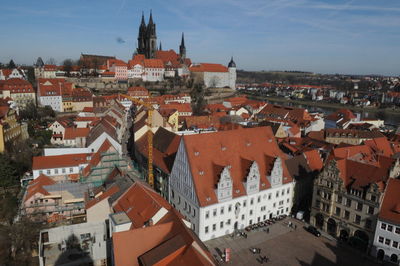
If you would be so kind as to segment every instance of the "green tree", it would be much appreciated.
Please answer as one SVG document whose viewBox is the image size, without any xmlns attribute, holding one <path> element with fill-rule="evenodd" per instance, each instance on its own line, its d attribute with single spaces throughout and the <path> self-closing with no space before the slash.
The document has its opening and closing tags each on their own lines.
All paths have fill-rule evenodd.
<svg viewBox="0 0 400 266">
<path fill-rule="evenodd" d="M 9 157 L 4 154 L 0 154 L 0 187 L 8 187 L 16 185 L 20 184 L 19 183 L 19 175 L 14 163 L 11 161 Z"/>
<path fill-rule="evenodd" d="M 13 60 L 11 59 L 8 65 L 9 70 L 10 69 L 12 69 L 16 68 L 16 66 Z"/>
</svg>

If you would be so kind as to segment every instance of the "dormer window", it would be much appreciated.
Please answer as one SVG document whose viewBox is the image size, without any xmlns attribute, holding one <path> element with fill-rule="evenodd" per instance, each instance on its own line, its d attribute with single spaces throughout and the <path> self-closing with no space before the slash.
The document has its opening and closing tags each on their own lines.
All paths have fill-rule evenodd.
<svg viewBox="0 0 400 266">
<path fill-rule="evenodd" d="M 199 154 L 198 150 L 197 152 L 196 150 L 194 153 L 195 156 L 198 156 Z"/>
</svg>

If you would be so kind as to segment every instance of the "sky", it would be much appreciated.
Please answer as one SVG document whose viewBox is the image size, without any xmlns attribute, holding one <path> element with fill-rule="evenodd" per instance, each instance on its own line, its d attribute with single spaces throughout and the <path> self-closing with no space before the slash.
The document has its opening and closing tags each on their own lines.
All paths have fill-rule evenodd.
<svg viewBox="0 0 400 266">
<path fill-rule="evenodd" d="M 238 69 L 251 70 L 296 70 L 320 73 L 365 74 L 400 75 L 400 0 L 352 0 L 348 1 L 324 0 L 165 0 L 44 0 L 37 1 L 27 0 L 0 0 L 0 62 L 5 63 L 12 59 L 18 64 L 33 64 L 40 55 L 45 61 L 53 57 L 60 65 L 65 58 L 78 59 L 81 53 L 112 55 L 126 61 L 130 59 L 137 46 L 138 29 L 143 11 L 147 23 L 151 9 L 157 28 L 157 40 L 162 42 L 163 49 L 173 49 L 178 52 L 182 32 L 184 32 L 187 55 L 194 62 L 220 63 L 226 65 L 233 56 Z"/>
</svg>

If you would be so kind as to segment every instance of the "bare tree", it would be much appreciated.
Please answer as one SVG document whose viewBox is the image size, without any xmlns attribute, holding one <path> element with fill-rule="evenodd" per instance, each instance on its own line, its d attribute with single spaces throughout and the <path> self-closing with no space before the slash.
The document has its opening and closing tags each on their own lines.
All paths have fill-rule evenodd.
<svg viewBox="0 0 400 266">
<path fill-rule="evenodd" d="M 52 65 L 56 65 L 57 63 L 55 59 L 51 57 L 52 58 L 49 58 L 46 62 L 46 64 Z"/>
<path fill-rule="evenodd" d="M 67 76 L 69 77 L 73 66 L 73 60 L 71 59 L 65 59 L 63 62 L 63 64 L 64 70 Z"/>
</svg>

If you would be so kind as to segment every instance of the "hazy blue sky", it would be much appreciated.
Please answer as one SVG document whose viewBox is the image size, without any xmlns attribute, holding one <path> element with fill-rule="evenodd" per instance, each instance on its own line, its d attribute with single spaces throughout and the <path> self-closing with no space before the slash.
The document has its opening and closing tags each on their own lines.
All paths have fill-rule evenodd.
<svg viewBox="0 0 400 266">
<path fill-rule="evenodd" d="M 187 54 L 195 62 L 213 62 L 227 64 L 232 54 L 239 69 L 256 70 L 301 70 L 321 73 L 400 74 L 400 0 L 317 1 L 305 0 L 159 0 L 63 0 L 23 0 L 1 0 L 0 17 L 0 62 L 8 62 L 12 57 L 17 64 L 32 64 L 39 55 L 45 60 L 53 56 L 60 64 L 64 58 L 78 59 L 81 53 L 112 55 L 128 61 L 136 47 L 138 27 L 143 9 L 147 22 L 150 9 L 153 9 L 153 18 L 157 26 L 158 40 L 162 42 L 163 49 L 178 49 L 181 32 L 185 32 Z"/>
</svg>

